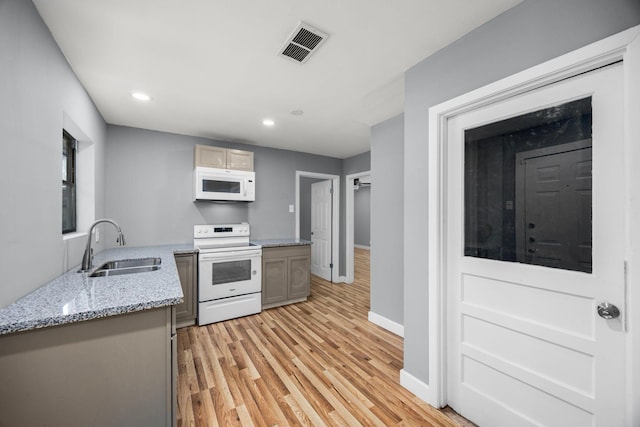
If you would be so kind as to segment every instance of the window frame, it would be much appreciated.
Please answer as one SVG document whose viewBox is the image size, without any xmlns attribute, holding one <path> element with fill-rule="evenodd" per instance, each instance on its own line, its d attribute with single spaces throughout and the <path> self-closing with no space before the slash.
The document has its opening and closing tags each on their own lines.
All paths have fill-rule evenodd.
<svg viewBox="0 0 640 427">
<path fill-rule="evenodd" d="M 70 133 L 63 129 L 62 146 L 62 220 L 61 229 L 62 227 L 62 234 L 72 233 L 77 231 L 77 199 L 76 195 L 77 181 L 76 171 L 77 167 L 77 141 Z M 70 192 L 69 201 L 72 206 L 65 208 L 65 186 Z M 69 223 L 67 227 L 64 226 Z"/>
</svg>

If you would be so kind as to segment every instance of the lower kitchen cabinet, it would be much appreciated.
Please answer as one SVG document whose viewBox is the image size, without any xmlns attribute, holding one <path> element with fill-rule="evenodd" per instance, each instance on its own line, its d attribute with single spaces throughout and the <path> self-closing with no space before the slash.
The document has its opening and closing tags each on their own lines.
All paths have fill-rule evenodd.
<svg viewBox="0 0 640 427">
<path fill-rule="evenodd" d="M 198 262 L 197 253 L 187 253 L 183 254 L 175 254 L 176 265 L 184 297 L 183 303 L 176 305 L 176 315 L 177 327 L 179 328 L 195 324 L 197 313 L 197 283 L 198 277 L 197 270 Z"/>
<path fill-rule="evenodd" d="M 272 247 L 263 247 L 262 264 L 262 308 L 269 308 L 306 300 L 310 291 L 310 245 L 300 245 L 298 246 Z"/>
<path fill-rule="evenodd" d="M 177 370 L 174 328 L 175 320 L 173 308 L 169 306 L 6 335 L 0 337 L 0 426 L 92 426 L 96 427 L 149 426 L 176 426 L 176 380 Z"/>
</svg>

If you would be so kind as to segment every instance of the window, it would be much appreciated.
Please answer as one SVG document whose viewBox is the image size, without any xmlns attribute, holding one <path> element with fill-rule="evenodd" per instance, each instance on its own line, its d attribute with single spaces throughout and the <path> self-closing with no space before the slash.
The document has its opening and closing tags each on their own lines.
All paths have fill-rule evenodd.
<svg viewBox="0 0 640 427">
<path fill-rule="evenodd" d="M 592 273 L 592 104 L 588 97 L 465 131 L 465 256 L 517 262 Z"/>
<path fill-rule="evenodd" d="M 62 230 L 63 234 L 77 231 L 76 230 L 77 217 L 76 210 L 76 140 L 67 131 L 63 130 L 62 147 Z"/>
</svg>

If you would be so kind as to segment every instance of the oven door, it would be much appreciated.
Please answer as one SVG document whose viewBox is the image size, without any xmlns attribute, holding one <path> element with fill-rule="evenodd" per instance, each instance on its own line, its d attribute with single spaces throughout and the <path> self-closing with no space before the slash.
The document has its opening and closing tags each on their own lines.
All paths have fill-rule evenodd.
<svg viewBox="0 0 640 427">
<path fill-rule="evenodd" d="M 231 251 L 212 253 L 199 253 L 199 302 L 247 294 L 261 292 L 261 249 Z"/>
</svg>

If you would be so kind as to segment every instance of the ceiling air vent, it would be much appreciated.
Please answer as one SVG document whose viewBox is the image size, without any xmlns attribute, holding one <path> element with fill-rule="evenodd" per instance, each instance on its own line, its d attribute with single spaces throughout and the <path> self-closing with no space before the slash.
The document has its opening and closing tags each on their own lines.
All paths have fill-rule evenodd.
<svg viewBox="0 0 640 427">
<path fill-rule="evenodd" d="M 296 28 L 287 40 L 279 53 L 290 60 L 300 63 L 305 63 L 311 55 L 326 39 L 328 35 L 305 23 L 300 22 Z"/>
</svg>

